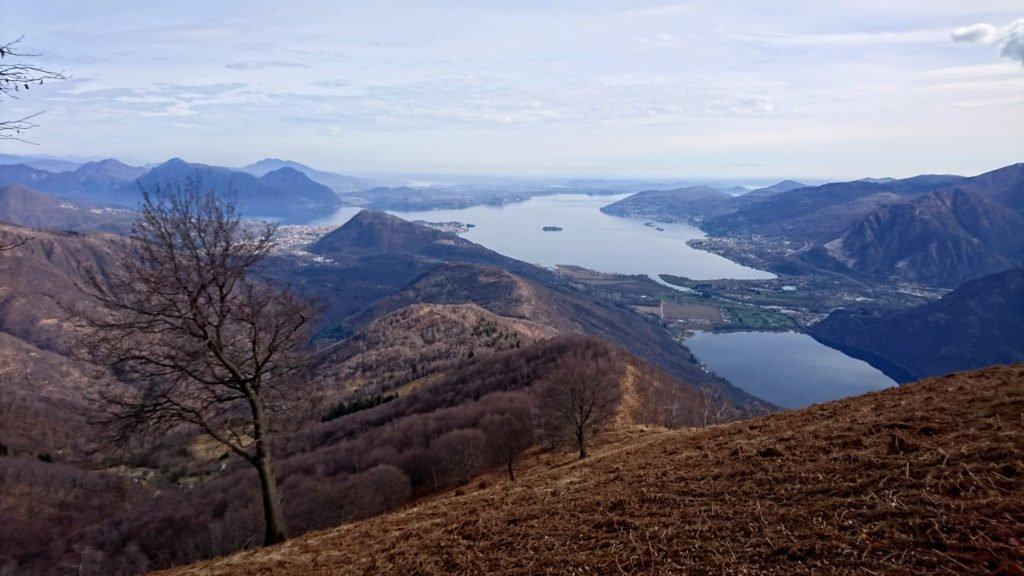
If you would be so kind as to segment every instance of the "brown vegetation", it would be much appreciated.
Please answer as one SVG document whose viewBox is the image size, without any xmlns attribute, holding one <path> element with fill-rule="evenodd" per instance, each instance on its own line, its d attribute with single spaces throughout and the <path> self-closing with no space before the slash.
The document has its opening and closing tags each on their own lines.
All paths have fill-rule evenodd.
<svg viewBox="0 0 1024 576">
<path fill-rule="evenodd" d="M 168 573 L 197 576 L 248 574 L 596 574 L 737 573 L 756 574 L 841 573 L 1017 574 L 1024 570 L 1024 365 L 937 378 L 899 388 L 781 414 L 694 431 L 658 432 L 629 436 L 619 444 L 604 447 L 588 459 L 551 468 L 537 465 L 512 487 L 493 487 L 443 498 L 397 513 L 295 539 L 283 546 L 246 552 Z"/>
</svg>

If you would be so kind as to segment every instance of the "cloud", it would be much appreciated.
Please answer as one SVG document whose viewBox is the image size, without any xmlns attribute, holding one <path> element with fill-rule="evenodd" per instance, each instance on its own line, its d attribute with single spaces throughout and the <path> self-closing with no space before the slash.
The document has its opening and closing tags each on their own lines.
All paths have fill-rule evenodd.
<svg viewBox="0 0 1024 576">
<path fill-rule="evenodd" d="M 964 42 L 990 44 L 994 41 L 998 33 L 997 27 L 987 23 L 979 23 L 969 26 L 955 29 L 951 34 L 952 39 L 957 42 Z"/>
<path fill-rule="evenodd" d="M 1000 28 L 988 23 L 980 23 L 965 27 L 954 29 L 951 35 L 952 39 L 957 42 L 965 42 L 998 46 L 1002 57 L 1024 63 L 1024 19 L 1018 19 Z"/>
<path fill-rule="evenodd" d="M 309 66 L 298 62 L 275 60 L 270 61 L 245 61 L 228 64 L 225 67 L 229 69 L 238 71 L 255 70 L 270 68 L 309 68 Z"/>
</svg>

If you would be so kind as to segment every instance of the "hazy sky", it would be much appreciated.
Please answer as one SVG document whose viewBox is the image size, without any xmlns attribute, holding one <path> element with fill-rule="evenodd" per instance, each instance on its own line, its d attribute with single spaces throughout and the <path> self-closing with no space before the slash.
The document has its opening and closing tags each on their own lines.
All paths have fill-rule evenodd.
<svg viewBox="0 0 1024 576">
<path fill-rule="evenodd" d="M 391 2 L 174 0 L 162 1 L 0 0 L 0 36 L 25 36 L 25 48 L 45 54 L 37 61 L 73 74 L 73 80 L 32 89 L 30 97 L 1 103 L 3 116 L 47 110 L 31 137 L 39 146 L 0 143 L 0 152 L 116 157 L 135 163 L 157 162 L 175 156 L 206 163 L 240 165 L 271 155 L 343 172 L 400 171 L 550 175 L 736 178 L 901 176 L 924 172 L 976 173 L 1024 159 L 1024 11 L 1020 0 L 822 2 L 818 1 L 582 2 L 528 1 Z"/>
</svg>

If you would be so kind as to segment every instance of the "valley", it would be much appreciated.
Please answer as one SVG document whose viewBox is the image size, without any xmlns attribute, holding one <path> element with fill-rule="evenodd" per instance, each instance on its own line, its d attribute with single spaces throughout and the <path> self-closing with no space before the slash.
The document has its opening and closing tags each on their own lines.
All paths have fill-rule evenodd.
<svg viewBox="0 0 1024 576">
<path fill-rule="evenodd" d="M 1004 0 L 951 0 L 913 7 L 893 2 L 615 1 L 581 2 L 277 2 L 0 0 L 0 576 L 401 576 L 1024 575 L 1024 17 Z"/>
</svg>

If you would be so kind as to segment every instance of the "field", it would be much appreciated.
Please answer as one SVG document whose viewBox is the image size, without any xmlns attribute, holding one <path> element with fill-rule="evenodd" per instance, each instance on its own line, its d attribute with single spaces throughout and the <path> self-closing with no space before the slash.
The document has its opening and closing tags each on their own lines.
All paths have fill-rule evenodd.
<svg viewBox="0 0 1024 576">
<path fill-rule="evenodd" d="M 697 304 L 686 302 L 678 302 L 670 300 L 666 300 L 662 302 L 661 310 L 663 318 L 668 321 L 682 321 L 693 322 L 693 321 L 719 324 L 723 322 L 723 315 L 719 308 L 702 304 Z"/>
<path fill-rule="evenodd" d="M 280 546 L 247 552 L 170 572 L 178 575 L 325 574 L 735 574 L 1021 574 L 1024 567 L 1024 365 L 949 376 L 796 411 L 704 429 L 673 431 L 626 429 L 589 459 L 579 462 L 548 454 L 516 483 L 476 481 L 451 494 L 393 514 L 301 537 Z"/>
</svg>

